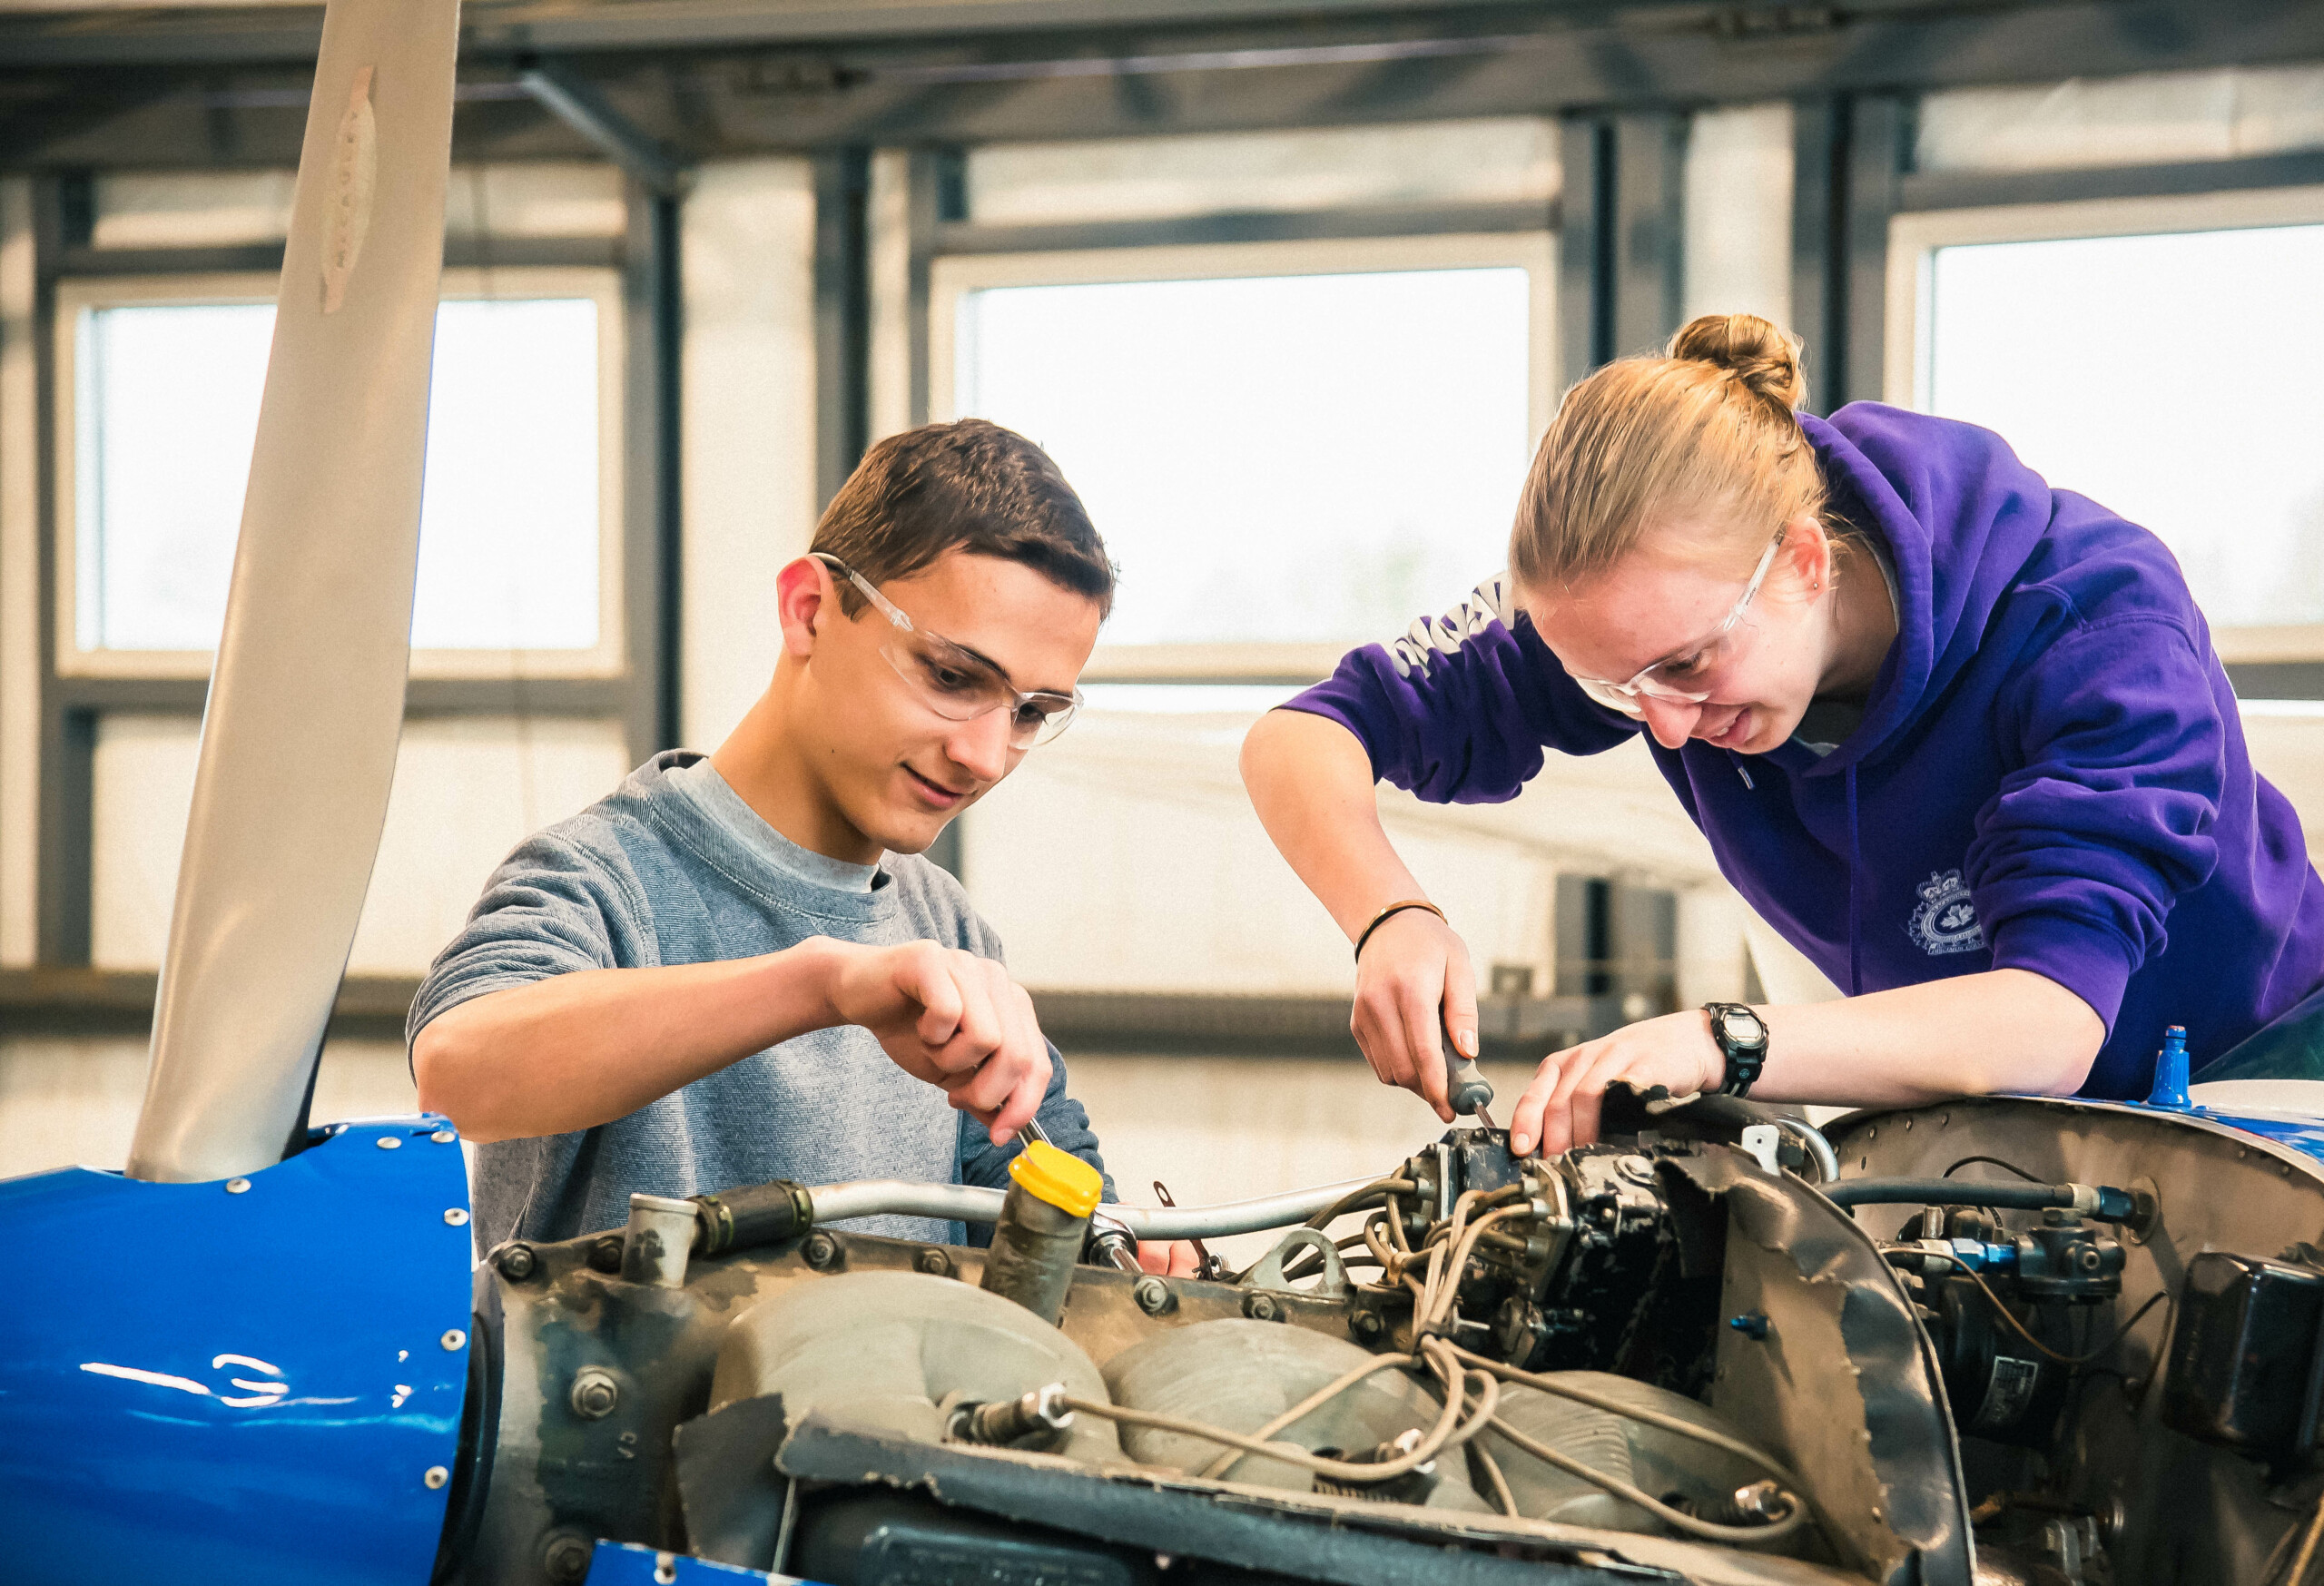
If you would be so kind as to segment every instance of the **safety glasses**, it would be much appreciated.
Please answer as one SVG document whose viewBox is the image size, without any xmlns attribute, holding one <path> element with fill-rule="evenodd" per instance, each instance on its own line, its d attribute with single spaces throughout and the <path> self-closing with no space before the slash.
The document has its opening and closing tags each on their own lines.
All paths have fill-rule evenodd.
<svg viewBox="0 0 2324 1586">
<path fill-rule="evenodd" d="M 1742 594 L 1718 626 L 1701 641 L 1643 669 L 1624 684 L 1568 674 L 1592 701 L 1636 718 L 1643 715 L 1642 708 L 1636 703 L 1640 694 L 1678 704 L 1699 704 L 1709 699 L 1709 689 L 1694 687 L 1712 678 L 1739 657 L 1743 641 L 1753 630 L 1741 626 L 1747 610 L 1762 586 L 1786 535 L 1779 528 L 1760 557 Z"/>
<path fill-rule="evenodd" d="M 1062 733 L 1082 704 L 1078 689 L 1069 694 L 1018 689 L 996 665 L 966 647 L 921 629 L 859 573 L 828 553 L 810 553 L 836 577 L 844 577 L 891 625 L 879 653 L 921 702 L 938 715 L 955 722 L 972 721 L 997 710 L 1007 710 L 1011 746 L 1028 748 L 1049 742 Z"/>
</svg>

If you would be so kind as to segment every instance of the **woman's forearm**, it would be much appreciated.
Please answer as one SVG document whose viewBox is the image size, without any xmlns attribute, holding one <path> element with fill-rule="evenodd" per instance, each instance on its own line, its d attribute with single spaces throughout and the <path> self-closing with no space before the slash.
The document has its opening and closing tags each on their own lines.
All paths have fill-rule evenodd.
<svg viewBox="0 0 2324 1586">
<path fill-rule="evenodd" d="M 2085 1001 L 2053 980 L 2024 970 L 2004 969 L 1828 1001 L 1760 1009 L 1769 1032 L 1768 1058 L 1761 1079 L 1750 1092 L 1755 1099 L 1852 1105 L 1908 1104 L 1955 1096 L 1995 1093 L 2071 1094 L 2084 1081 L 2105 1037 L 2104 1024 Z"/>
<path fill-rule="evenodd" d="M 1766 1064 L 1749 1093 L 1753 1100 L 1857 1106 L 1913 1105 L 1959 1096 L 1996 1093 L 2070 1094 L 2083 1082 L 2105 1034 L 2102 1022 L 2085 1002 L 2054 981 L 2026 970 L 2006 969 L 1819 1003 L 1757 1008 L 1769 1032 Z M 1640 1021 L 1544 1059 L 1512 1112 L 1512 1146 L 1521 1156 L 1536 1148 L 1551 1155 L 1597 1138 L 1603 1092 L 1617 1079 L 1642 1090 L 1659 1086 L 1675 1094 L 1712 1091 L 1722 1083 L 1726 1063 L 1704 1010 L 1688 1010 Z"/>
<path fill-rule="evenodd" d="M 1243 780 L 1258 817 L 1280 852 L 1352 941 L 1389 901 L 1425 895 L 1390 842 L 1378 815 L 1370 758 L 1353 733 L 1328 718 L 1296 710 L 1275 710 L 1261 719 L 1246 735 L 1240 760 Z"/>
<path fill-rule="evenodd" d="M 829 997 L 833 944 L 818 939 L 779 952 L 731 961 L 652 968 L 596 970 L 556 975 L 461 1002 L 427 1024 L 413 1043 L 413 1065 L 422 1107 L 448 1116 L 469 1139 L 484 1141 L 585 1129 L 623 1117 L 751 1053 L 834 1022 Z"/>
</svg>

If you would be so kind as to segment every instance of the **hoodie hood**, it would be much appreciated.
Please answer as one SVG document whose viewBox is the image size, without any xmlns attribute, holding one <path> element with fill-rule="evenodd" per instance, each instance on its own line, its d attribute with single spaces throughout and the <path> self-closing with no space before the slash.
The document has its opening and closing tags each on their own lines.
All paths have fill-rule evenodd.
<svg viewBox="0 0 2324 1586">
<path fill-rule="evenodd" d="M 2055 507 L 2051 488 L 1992 431 L 1874 403 L 1856 403 L 1826 419 L 1799 415 L 1827 485 L 1830 511 L 1849 526 L 1879 538 L 1892 558 L 1899 632 L 1875 681 L 1861 725 L 1804 775 L 1829 775 L 1876 758 L 1929 709 L 1974 659 L 1994 612 L 2041 546 Z"/>
</svg>

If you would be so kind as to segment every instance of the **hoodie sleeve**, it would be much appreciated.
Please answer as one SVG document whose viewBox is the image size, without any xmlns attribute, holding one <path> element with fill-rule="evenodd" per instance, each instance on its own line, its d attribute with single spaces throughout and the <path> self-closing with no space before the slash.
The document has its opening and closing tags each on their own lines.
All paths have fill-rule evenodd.
<svg viewBox="0 0 2324 1586">
<path fill-rule="evenodd" d="M 1098 1138 L 1084 1106 L 1067 1094 L 1068 1066 L 1053 1043 L 1048 1048 L 1052 1068 L 1050 1082 L 1035 1117 L 1051 1143 L 1096 1167 L 1101 1175 L 1103 1201 L 1118 1204 L 1119 1193 L 1104 1163 Z M 1005 1190 L 1009 1187 L 1007 1166 L 1023 1148 L 1016 1140 L 997 1148 L 991 1142 L 986 1127 L 966 1111 L 959 1118 L 957 1182 Z M 989 1246 L 992 1233 L 989 1225 L 965 1224 L 969 1246 L 980 1248 Z"/>
<path fill-rule="evenodd" d="M 1333 675 L 1285 706 L 1337 721 L 1363 742 L 1375 775 L 1433 803 L 1499 803 L 1513 798 L 1544 763 L 1544 746 L 1580 755 L 1613 748 L 1640 730 L 1636 721 L 1592 703 L 1567 675 L 1521 613 L 1508 620 L 1508 578 L 1504 573 L 1477 586 L 1469 598 L 1443 616 L 1421 617 L 1393 644 L 1366 645 L 1344 655 Z"/>
<path fill-rule="evenodd" d="M 2212 832 L 2226 778 L 2225 735 L 2207 665 L 2180 626 L 2165 617 L 2141 616 L 2093 624 L 2046 646 L 2004 700 L 2003 731 L 2015 734 L 2024 759 L 1982 811 L 1964 869 L 1992 947 L 1994 966 L 2028 969 L 2073 990 L 2101 1016 L 2111 1034 L 2130 975 L 2167 945 L 2166 919 L 2177 898 L 2206 882 L 2218 862 Z"/>
</svg>

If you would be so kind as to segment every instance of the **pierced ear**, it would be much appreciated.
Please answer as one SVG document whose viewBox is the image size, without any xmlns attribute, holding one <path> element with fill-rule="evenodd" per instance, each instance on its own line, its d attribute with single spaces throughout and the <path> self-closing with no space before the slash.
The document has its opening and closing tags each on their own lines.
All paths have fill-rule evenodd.
<svg viewBox="0 0 2324 1586">
<path fill-rule="evenodd" d="M 1837 570 L 1835 543 L 1827 529 L 1815 515 L 1803 513 L 1787 522 L 1784 559 L 1791 561 L 1805 589 L 1817 593 L 1835 582 Z"/>
</svg>

